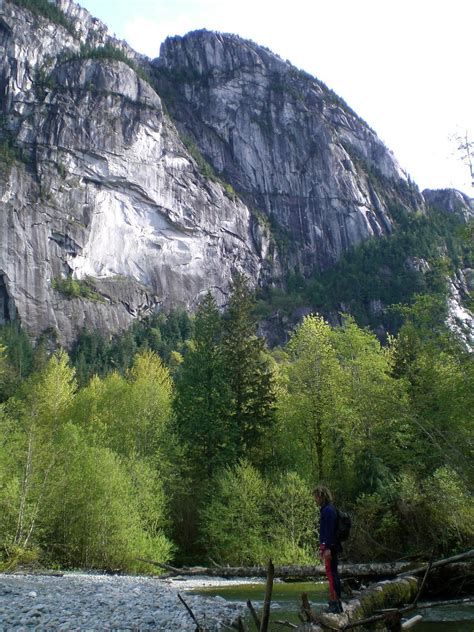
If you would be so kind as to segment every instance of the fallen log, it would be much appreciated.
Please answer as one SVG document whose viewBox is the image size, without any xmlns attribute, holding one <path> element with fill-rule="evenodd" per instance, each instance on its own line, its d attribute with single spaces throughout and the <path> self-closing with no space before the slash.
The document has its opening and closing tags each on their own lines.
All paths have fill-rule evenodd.
<svg viewBox="0 0 474 632">
<path fill-rule="evenodd" d="M 178 568 L 151 560 L 142 558 L 136 560 L 161 568 L 167 572 L 162 577 L 205 575 L 215 577 L 267 577 L 267 568 L 262 566 L 242 567 L 219 566 L 215 567 L 182 567 Z M 339 573 L 342 578 L 349 578 L 371 579 L 381 577 L 394 577 L 410 568 L 411 564 L 407 562 L 391 562 L 387 563 L 351 564 L 340 564 Z M 276 566 L 274 570 L 274 577 L 281 579 L 312 579 L 326 576 L 324 565 L 315 565 L 313 566 Z"/>
<path fill-rule="evenodd" d="M 412 629 L 421 619 L 421 615 L 417 614 L 407 621 L 403 622 L 402 617 L 416 609 L 424 609 L 441 605 L 460 603 L 469 603 L 472 599 L 451 600 L 443 602 L 418 603 L 419 597 L 424 590 L 432 569 L 436 570 L 449 565 L 457 565 L 461 560 L 472 559 L 474 551 L 469 551 L 460 555 L 430 563 L 426 566 L 414 569 L 415 574 L 404 573 L 393 580 L 379 582 L 369 587 L 356 598 L 346 603 L 344 607 L 344 613 L 339 615 L 331 614 L 315 613 L 311 608 L 307 598 L 303 595 L 303 610 L 306 614 L 310 623 L 296 629 L 307 632 L 322 632 L 327 629 L 351 630 L 364 626 L 383 622 L 388 630 L 397 630 Z M 423 571 L 425 576 L 420 578 Z"/>
<path fill-rule="evenodd" d="M 323 632 L 327 630 L 348 630 L 384 620 L 387 626 L 391 626 L 393 621 L 393 628 L 389 627 L 387 629 L 398 629 L 394 626 L 400 625 L 399 606 L 413 601 L 419 593 L 421 581 L 418 577 L 404 577 L 377 583 L 363 591 L 358 597 L 346 603 L 342 614 L 335 614 L 317 613 L 303 600 L 303 610 L 311 620 L 296 628 L 301 632 Z M 380 610 L 386 610 L 385 614 L 379 614 Z"/>
<path fill-rule="evenodd" d="M 436 607 L 441 607 L 455 605 L 461 605 L 474 604 L 474 597 L 464 597 L 464 598 L 444 600 L 440 600 L 428 602 L 423 602 L 418 605 L 418 609 L 430 609 Z"/>
<path fill-rule="evenodd" d="M 389 562 L 389 563 L 341 564 L 339 568 L 340 577 L 344 579 L 348 578 L 366 581 L 407 576 L 415 576 L 423 574 L 427 570 L 427 565 L 413 568 L 413 562 Z M 143 558 L 137 558 L 137 560 L 160 568 L 167 572 L 160 577 L 190 576 L 203 575 L 214 577 L 267 577 L 267 568 L 262 566 L 244 567 L 216 566 L 206 567 L 202 566 L 196 567 L 174 567 L 170 565 Z M 274 578 L 293 580 L 324 578 L 326 574 L 324 566 L 320 565 L 312 566 L 275 566 L 274 571 Z M 455 565 L 467 561 L 470 565 L 474 560 L 474 548 L 461 554 L 433 562 L 432 569 L 441 569 L 447 566 L 455 567 Z M 466 568 L 468 575 L 470 569 Z"/>
<path fill-rule="evenodd" d="M 439 568 L 456 563 L 461 561 L 465 561 L 470 559 L 474 559 L 474 549 L 471 549 L 455 556 L 438 560 L 432 563 L 431 568 L 434 569 Z M 412 569 L 404 573 L 399 573 L 400 577 L 402 574 L 411 575 L 415 575 L 422 574 L 426 571 L 428 566 L 425 565 L 418 568 Z"/>
</svg>

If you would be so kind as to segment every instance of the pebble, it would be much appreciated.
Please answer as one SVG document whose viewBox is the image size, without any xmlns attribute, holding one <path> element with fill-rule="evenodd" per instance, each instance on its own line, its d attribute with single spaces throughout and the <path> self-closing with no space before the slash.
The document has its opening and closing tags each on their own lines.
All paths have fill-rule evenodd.
<svg viewBox="0 0 474 632">
<path fill-rule="evenodd" d="M 65 632 L 78 631 L 96 632 L 105 630 L 139 632 L 148 630 L 194 632 L 197 627 L 177 597 L 180 593 L 200 623 L 210 632 L 227 629 L 237 617 L 246 615 L 246 603 L 228 602 L 221 598 L 186 594 L 182 583 L 148 577 L 97 575 L 82 573 L 66 573 L 62 577 L 42 575 L 12 575 L 0 574 L 0 632 L 13 630 L 17 632 L 33 630 L 37 632 L 56 630 Z"/>
</svg>

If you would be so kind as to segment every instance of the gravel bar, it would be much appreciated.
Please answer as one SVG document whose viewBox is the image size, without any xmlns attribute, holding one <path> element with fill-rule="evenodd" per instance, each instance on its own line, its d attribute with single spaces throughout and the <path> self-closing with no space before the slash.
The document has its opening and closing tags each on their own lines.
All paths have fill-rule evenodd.
<svg viewBox="0 0 474 632">
<path fill-rule="evenodd" d="M 211 631 L 225 630 L 240 615 L 245 615 L 246 606 L 242 603 L 231 603 L 218 596 L 212 597 L 186 594 L 186 590 L 210 584 L 209 578 L 194 578 L 190 580 L 164 580 L 152 577 L 67 573 L 62 576 L 0 574 L 0 631 L 36 630 L 65 631 L 142 630 L 195 631 L 196 625 L 178 598 L 178 592 L 183 597 L 201 625 Z M 215 581 L 211 585 L 228 584 L 227 580 Z"/>
</svg>

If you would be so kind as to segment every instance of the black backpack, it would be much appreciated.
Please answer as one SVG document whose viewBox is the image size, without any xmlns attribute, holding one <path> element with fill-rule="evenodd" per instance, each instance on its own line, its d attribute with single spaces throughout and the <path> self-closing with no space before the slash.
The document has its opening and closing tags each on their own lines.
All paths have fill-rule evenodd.
<svg viewBox="0 0 474 632">
<path fill-rule="evenodd" d="M 337 515 L 336 532 L 336 537 L 338 542 L 344 542 L 349 538 L 352 524 L 351 516 L 347 513 L 336 508 Z"/>
</svg>

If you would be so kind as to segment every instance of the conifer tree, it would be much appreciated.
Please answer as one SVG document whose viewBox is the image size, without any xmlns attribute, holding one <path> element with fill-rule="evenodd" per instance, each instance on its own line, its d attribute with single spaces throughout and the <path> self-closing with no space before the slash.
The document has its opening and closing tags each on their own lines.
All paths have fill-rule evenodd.
<svg viewBox="0 0 474 632">
<path fill-rule="evenodd" d="M 263 465 L 268 459 L 271 434 L 274 422 L 276 393 L 274 375 L 268 354 L 266 353 L 264 340 L 256 335 L 256 323 L 252 315 L 254 302 L 246 280 L 241 274 L 237 274 L 232 282 L 228 306 L 224 321 L 223 349 L 227 379 L 231 394 L 231 405 L 229 411 L 236 449 L 236 456 L 240 458 L 245 457 L 254 465 Z"/>
<path fill-rule="evenodd" d="M 228 412 L 230 404 L 230 392 L 226 380 L 221 342 L 222 330 L 221 318 L 215 300 L 210 293 L 207 293 L 196 314 L 195 325 L 195 335 L 188 352 L 185 356 L 176 385 L 176 396 L 174 404 L 177 423 L 177 431 L 183 444 L 187 446 L 189 463 L 192 470 L 200 470 L 197 474 L 200 480 L 204 472 L 209 478 L 216 468 L 224 464 L 232 456 L 233 446 L 229 435 Z"/>
</svg>

